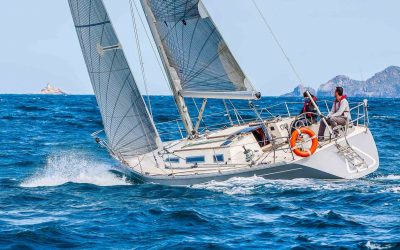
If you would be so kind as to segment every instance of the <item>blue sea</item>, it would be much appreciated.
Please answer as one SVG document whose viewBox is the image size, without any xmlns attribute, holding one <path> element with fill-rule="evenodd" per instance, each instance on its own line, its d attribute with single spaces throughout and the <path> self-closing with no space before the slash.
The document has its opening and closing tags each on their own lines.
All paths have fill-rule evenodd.
<svg viewBox="0 0 400 250">
<path fill-rule="evenodd" d="M 236 178 L 223 182 L 214 182 L 188 187 L 172 187 L 149 184 L 137 184 L 121 174 L 116 174 L 117 164 L 90 136 L 92 132 L 102 129 L 102 124 L 94 96 L 64 96 L 0 95 L 0 249 L 47 249 L 68 248 L 91 249 L 328 249 L 400 249 L 400 99 L 370 99 L 370 124 L 379 149 L 381 165 L 377 172 L 363 179 L 348 181 L 326 181 L 302 179 L 287 181 L 271 181 L 258 178 Z M 157 123 L 176 118 L 177 114 L 171 97 L 152 97 L 154 117 Z M 256 104 L 261 107 L 294 99 L 274 98 L 264 99 Z M 223 110 L 222 104 L 212 103 L 210 108 Z"/>
</svg>

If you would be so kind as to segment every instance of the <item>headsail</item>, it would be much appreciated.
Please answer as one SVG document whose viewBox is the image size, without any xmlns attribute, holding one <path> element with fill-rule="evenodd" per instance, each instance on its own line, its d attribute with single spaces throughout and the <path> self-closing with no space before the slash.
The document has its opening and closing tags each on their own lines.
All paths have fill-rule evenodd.
<svg viewBox="0 0 400 250">
<path fill-rule="evenodd" d="M 149 115 L 146 105 L 136 83 L 129 67 L 120 43 L 117 37 L 102 0 L 69 0 L 72 15 L 91 81 L 101 113 L 104 125 L 104 129 L 108 139 L 108 145 L 113 152 L 120 156 L 125 157 L 135 156 L 150 152 L 159 147 L 161 141 L 152 120 Z"/>
<path fill-rule="evenodd" d="M 241 99 L 256 99 L 260 97 L 260 93 L 256 91 L 248 80 L 226 44 L 220 33 L 214 24 L 203 4 L 200 0 L 141 0 L 144 9 L 147 16 L 156 41 L 164 54 L 162 57 L 165 61 L 166 67 L 179 94 L 184 97 Z"/>
</svg>

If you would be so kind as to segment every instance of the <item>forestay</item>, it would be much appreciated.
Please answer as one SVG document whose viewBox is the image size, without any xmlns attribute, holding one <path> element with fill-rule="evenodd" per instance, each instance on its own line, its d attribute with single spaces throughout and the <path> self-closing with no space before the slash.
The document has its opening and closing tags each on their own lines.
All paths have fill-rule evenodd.
<svg viewBox="0 0 400 250">
<path fill-rule="evenodd" d="M 160 140 L 152 120 L 149 115 L 146 105 L 137 86 L 128 64 L 120 43 L 114 30 L 102 0 L 69 0 L 70 7 L 78 36 L 90 77 L 91 81 L 102 116 L 105 132 L 107 136 L 110 149 L 116 154 L 125 158 L 144 154 L 152 151 L 160 145 Z"/>
<path fill-rule="evenodd" d="M 146 14 L 154 19 L 150 26 L 154 25 L 157 33 L 156 41 L 165 54 L 164 60 L 166 60 L 167 70 L 180 94 L 185 97 L 214 98 L 245 99 L 256 99 L 260 97 L 260 93 L 255 90 L 244 74 L 208 13 L 201 1 L 197 0 L 142 0 Z"/>
</svg>

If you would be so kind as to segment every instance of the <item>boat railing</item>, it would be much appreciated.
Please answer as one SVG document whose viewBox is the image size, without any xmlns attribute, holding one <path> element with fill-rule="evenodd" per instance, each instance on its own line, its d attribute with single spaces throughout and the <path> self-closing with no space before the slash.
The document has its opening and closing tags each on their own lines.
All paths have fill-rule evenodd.
<svg viewBox="0 0 400 250">
<path fill-rule="evenodd" d="M 202 117 L 198 132 L 201 134 L 225 128 L 257 122 L 261 122 L 260 119 L 264 122 L 278 118 L 299 117 L 304 103 L 302 102 L 284 102 L 264 107 L 257 106 L 254 108 L 236 108 L 234 107 L 226 111 L 206 114 Z M 175 119 L 170 121 L 156 123 L 160 136 L 164 141 L 168 141 L 186 138 L 186 132 L 183 123 L 181 119 Z M 350 111 L 352 119 L 349 124 L 368 127 L 369 120 L 368 117 L 368 103 L 365 99 L 364 101 L 350 103 Z M 333 104 L 333 101 L 324 100 L 316 101 L 323 115 L 328 115 Z"/>
</svg>

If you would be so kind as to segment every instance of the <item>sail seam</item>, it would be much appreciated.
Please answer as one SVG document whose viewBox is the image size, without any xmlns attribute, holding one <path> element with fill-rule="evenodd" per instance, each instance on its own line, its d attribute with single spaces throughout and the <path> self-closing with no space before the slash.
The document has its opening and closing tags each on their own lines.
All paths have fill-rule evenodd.
<svg viewBox="0 0 400 250">
<path fill-rule="evenodd" d="M 227 48 L 226 46 L 219 51 L 218 52 L 208 64 L 203 67 L 203 69 L 197 72 L 187 80 L 189 82 L 190 81 L 201 74 L 207 69 L 208 69 L 209 66 L 215 62 L 218 58 L 222 51 L 223 51 Z M 229 74 L 225 74 L 226 77 Z"/>
<path fill-rule="evenodd" d="M 196 60 L 194 64 L 193 63 L 193 68 L 195 68 L 197 66 L 199 59 L 205 48 L 207 44 L 207 43 L 212 36 L 216 30 L 215 28 L 214 28 L 207 38 L 199 52 L 196 58 Z M 193 76 L 189 75 L 188 74 L 187 79 L 191 79 L 191 77 Z M 186 78 L 185 81 L 186 83 Z"/>
<path fill-rule="evenodd" d="M 111 117 L 110 127 L 110 131 L 112 130 L 112 126 L 114 119 L 111 118 L 115 118 L 114 116 L 116 108 L 118 103 L 123 89 L 125 88 L 127 81 L 129 78 L 131 74 L 131 72 L 129 72 L 121 88 L 120 89 L 119 93 L 118 94 L 118 98 L 117 96 L 116 100 L 113 110 Z M 121 117 L 124 118 L 126 117 Z"/>
</svg>

